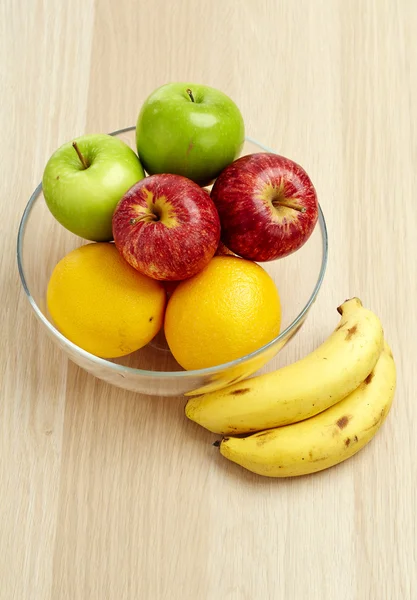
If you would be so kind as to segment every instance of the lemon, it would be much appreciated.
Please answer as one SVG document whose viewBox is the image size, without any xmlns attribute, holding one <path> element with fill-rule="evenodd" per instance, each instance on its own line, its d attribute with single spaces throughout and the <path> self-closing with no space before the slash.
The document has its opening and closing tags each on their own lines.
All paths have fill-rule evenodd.
<svg viewBox="0 0 417 600">
<path fill-rule="evenodd" d="M 162 327 L 166 297 L 165 291 L 161 283 L 141 274 L 128 265 L 119 254 L 114 244 L 106 243 L 91 243 L 74 250 L 68 254 L 56 265 L 49 282 L 47 292 L 47 303 L 49 312 L 55 325 L 63 335 L 83 349 L 102 358 L 112 358 L 122 356 L 137 350 L 148 343 Z"/>
<path fill-rule="evenodd" d="M 180 283 L 171 296 L 166 311 L 164 328 L 167 341 L 172 354 L 180 365 L 187 370 L 210 367 L 234 360 L 256 350 L 276 337 L 280 331 L 281 312 L 279 295 L 276 286 L 267 272 L 256 263 L 236 257 L 217 256 L 198 274 Z"/>
</svg>

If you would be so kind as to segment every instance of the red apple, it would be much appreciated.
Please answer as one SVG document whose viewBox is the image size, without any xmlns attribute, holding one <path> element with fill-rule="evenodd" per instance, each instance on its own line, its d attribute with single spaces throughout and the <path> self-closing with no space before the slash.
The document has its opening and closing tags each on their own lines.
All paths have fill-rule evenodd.
<svg viewBox="0 0 417 600">
<path fill-rule="evenodd" d="M 218 177 L 211 191 L 211 196 L 217 208 L 220 218 L 222 230 L 221 240 L 231 251 L 244 258 L 256 261 L 269 261 L 289 255 L 301 247 L 309 238 L 316 224 L 318 216 L 318 203 L 315 189 L 309 177 L 302 167 L 287 158 L 271 153 L 258 153 L 242 157 L 226 167 Z"/>
<path fill-rule="evenodd" d="M 175 281 L 186 279 L 197 273 L 205 267 L 214 255 L 218 246 L 220 235 L 220 222 L 215 206 L 209 195 L 202 188 L 192 181 L 182 176 L 171 174 L 156 174 L 140 181 L 128 190 L 118 204 L 113 216 L 113 234 L 116 247 L 128 263 L 140 272 L 158 280 Z"/>
</svg>

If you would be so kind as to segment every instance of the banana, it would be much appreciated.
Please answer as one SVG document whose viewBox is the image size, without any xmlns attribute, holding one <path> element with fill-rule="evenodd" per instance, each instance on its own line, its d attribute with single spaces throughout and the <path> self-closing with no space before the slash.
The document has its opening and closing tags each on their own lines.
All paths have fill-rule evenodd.
<svg viewBox="0 0 417 600">
<path fill-rule="evenodd" d="M 360 386 L 342 401 L 321 413 L 305 421 L 255 434 L 245 438 L 224 438 L 220 445 L 220 453 L 230 460 L 255 473 L 270 477 L 288 477 L 308 474 L 329 468 L 351 457 L 368 443 L 383 423 L 391 407 L 396 383 L 396 370 L 391 351 L 386 345 L 374 369 Z"/>
<path fill-rule="evenodd" d="M 347 301 L 338 308 L 341 318 L 339 325 L 326 341 L 313 352 L 297 362 L 271 373 L 265 374 L 201 396 L 195 396 L 188 401 L 185 412 L 187 417 L 214 433 L 229 434 L 249 433 L 301 421 L 323 411 L 344 398 L 359 386 L 373 369 L 382 351 L 383 345 L 383 331 L 380 321 L 376 315 L 362 306 L 361 302 L 357 297 Z"/>
</svg>

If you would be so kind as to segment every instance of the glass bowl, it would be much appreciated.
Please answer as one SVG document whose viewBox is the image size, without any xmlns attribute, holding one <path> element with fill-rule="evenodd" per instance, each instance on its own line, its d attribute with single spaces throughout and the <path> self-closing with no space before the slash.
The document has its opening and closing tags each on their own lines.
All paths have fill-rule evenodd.
<svg viewBox="0 0 417 600">
<path fill-rule="evenodd" d="M 291 338 L 303 324 L 321 286 L 327 262 L 328 245 L 325 221 L 320 208 L 318 225 L 305 245 L 298 251 L 286 258 L 262 264 L 275 281 L 280 294 L 282 306 L 282 318 L 281 333 L 271 342 L 252 353 L 232 362 L 209 368 L 185 372 L 176 362 L 169 351 L 162 332 L 147 346 L 132 354 L 118 359 L 108 360 L 99 358 L 85 351 L 64 337 L 54 326 L 47 311 L 46 300 L 47 285 L 53 269 L 60 259 L 70 251 L 88 242 L 70 233 L 57 222 L 47 208 L 40 183 L 33 193 L 22 216 L 18 234 L 17 249 L 17 261 L 22 284 L 32 308 L 47 333 L 68 356 L 74 362 L 98 378 L 122 388 L 150 395 L 172 396 L 181 394 L 192 395 L 217 389 L 244 379 L 265 365 Z M 134 126 L 110 134 L 121 139 L 136 151 Z M 272 150 L 247 137 L 241 155 Z"/>
</svg>

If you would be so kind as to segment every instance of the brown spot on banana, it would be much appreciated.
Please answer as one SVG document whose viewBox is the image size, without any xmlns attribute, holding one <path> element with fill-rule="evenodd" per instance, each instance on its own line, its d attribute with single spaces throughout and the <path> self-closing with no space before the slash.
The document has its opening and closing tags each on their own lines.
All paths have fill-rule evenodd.
<svg viewBox="0 0 417 600">
<path fill-rule="evenodd" d="M 358 329 L 356 324 L 349 328 L 346 335 L 345 340 L 348 341 L 356 334 Z"/>
<path fill-rule="evenodd" d="M 233 391 L 228 394 L 233 396 L 238 395 L 243 395 L 251 391 L 251 389 L 249 388 L 239 388 L 241 389 L 233 390 Z"/>
<path fill-rule="evenodd" d="M 347 438 L 346 438 L 345 442 L 345 446 L 346 448 L 349 447 L 350 443 L 351 443 L 351 439 L 349 437 Z"/>
<path fill-rule="evenodd" d="M 351 416 L 345 415 L 337 420 L 336 423 L 336 424 L 340 430 L 344 429 L 348 424 L 351 419 Z"/>
<path fill-rule="evenodd" d="M 364 382 L 367 385 L 369 385 L 371 382 L 374 376 L 374 371 L 371 371 L 371 372 L 367 377 Z"/>
</svg>

